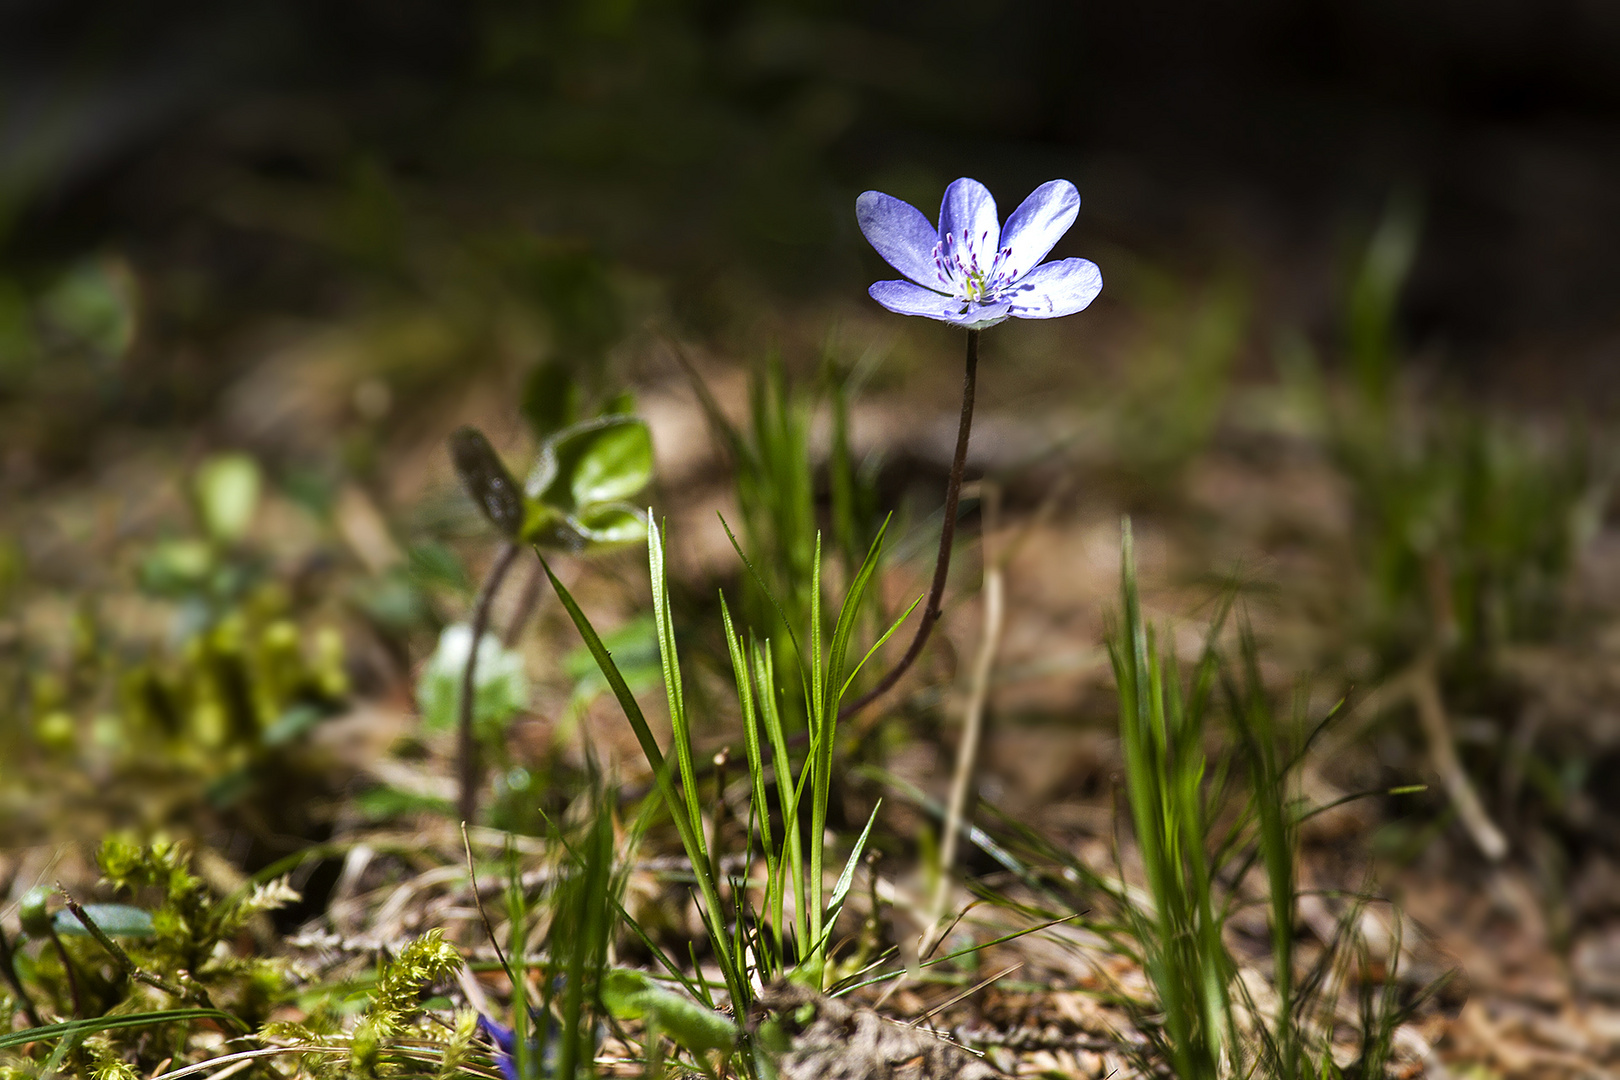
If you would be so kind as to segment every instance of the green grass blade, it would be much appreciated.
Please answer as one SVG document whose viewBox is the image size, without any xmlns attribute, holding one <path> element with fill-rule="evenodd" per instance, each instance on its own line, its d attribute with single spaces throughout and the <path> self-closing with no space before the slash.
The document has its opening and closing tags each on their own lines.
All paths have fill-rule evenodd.
<svg viewBox="0 0 1620 1080">
<path fill-rule="evenodd" d="M 804 700 L 808 702 L 813 698 L 808 680 L 808 666 L 802 649 L 793 628 L 793 624 L 779 599 L 753 563 L 744 552 L 736 537 L 722 515 L 717 515 L 731 545 L 751 577 L 770 602 L 787 633 L 799 671 Z"/>
<path fill-rule="evenodd" d="M 888 524 L 887 520 L 875 538 L 861 567 L 852 580 L 841 607 L 827 653 L 825 668 L 821 667 L 819 574 L 820 554 L 819 533 L 817 540 L 817 568 L 813 575 L 812 628 L 815 667 L 811 765 L 812 780 L 810 873 L 811 895 L 811 935 L 816 944 L 812 961 L 819 964 L 824 956 L 825 939 L 823 895 L 823 855 L 821 839 L 825 834 L 826 812 L 830 794 L 839 705 L 845 683 L 843 668 L 865 590 L 875 570 Z M 838 694 L 829 694 L 828 686 L 839 686 Z"/>
<path fill-rule="evenodd" d="M 777 783 L 784 824 L 782 863 L 793 888 L 797 940 L 801 943 L 809 941 L 808 907 L 809 901 L 802 848 L 799 810 L 803 779 L 809 775 L 808 769 L 803 771 L 799 785 L 793 782 L 791 759 L 786 741 L 785 731 L 776 702 L 776 687 L 772 652 L 768 638 L 763 648 L 755 650 L 754 666 L 757 696 L 761 715 L 772 750 L 773 768 Z M 781 924 L 783 887 L 780 881 L 776 888 L 777 906 L 772 913 L 777 925 Z"/>
<path fill-rule="evenodd" d="M 810 639 L 812 699 L 806 704 L 810 711 L 810 720 L 813 732 L 817 730 L 824 714 L 826 690 L 828 675 L 823 648 L 821 582 L 821 538 L 818 530 L 815 545 L 815 556 L 811 576 Z"/>
<path fill-rule="evenodd" d="M 890 521 L 886 519 L 872 543 L 865 558 L 850 583 L 835 626 L 828 657 L 828 674 L 831 681 L 840 683 L 850 640 L 856 624 L 860 607 L 867 587 L 877 568 L 884 538 Z M 836 699 L 831 702 L 831 721 L 835 723 L 838 704 Z M 848 684 L 847 680 L 840 685 L 839 697 Z"/>
<path fill-rule="evenodd" d="M 826 803 L 830 793 L 831 730 L 836 726 L 836 707 L 831 725 L 827 722 L 826 691 L 828 676 L 822 645 L 821 584 L 821 542 L 817 532 L 811 586 L 811 677 L 812 699 L 806 703 L 809 714 L 811 745 L 808 761 L 808 774 L 811 780 L 811 825 L 809 853 L 810 925 L 811 940 L 820 941 L 822 937 L 824 882 L 824 846 Z M 809 961 L 813 966 L 819 964 L 819 957 L 813 951 Z"/>
<path fill-rule="evenodd" d="M 188 1008 L 74 1020 L 51 1024 L 0 1034 L 0 1050 L 33 1042 L 42 1042 L 73 1036 L 80 1037 L 106 1031 L 121 1030 L 172 1023 L 186 1023 L 204 1020 L 215 1020 L 235 1027 L 245 1032 L 248 1028 L 241 1020 L 230 1014 L 216 1009 Z"/>
<path fill-rule="evenodd" d="M 763 855 L 766 861 L 767 883 L 765 901 L 766 910 L 776 916 L 781 907 L 779 893 L 781 886 L 779 870 L 780 855 L 774 841 L 765 786 L 763 757 L 760 744 L 759 723 L 754 700 L 752 666 L 735 628 L 723 591 L 720 595 L 721 613 L 741 709 L 751 787 L 750 818 L 757 819 Z M 781 954 L 781 924 L 777 917 L 771 924 L 776 939 L 777 955 Z M 751 840 L 753 824 L 751 820 L 749 835 Z"/>
<path fill-rule="evenodd" d="M 552 586 L 620 705 L 654 774 L 655 781 L 675 823 L 703 897 L 704 904 L 718 917 L 721 908 L 717 889 L 700 829 L 695 829 L 665 766 L 665 760 L 640 707 L 609 652 L 575 600 L 541 555 L 541 563 Z M 716 953 L 734 1000 L 746 1000 L 743 980 L 735 965 L 726 936 L 722 933 L 714 941 Z"/>
<path fill-rule="evenodd" d="M 839 690 L 839 699 L 845 696 L 858 675 L 865 665 L 901 626 L 924 600 L 926 594 L 920 594 L 917 598 L 884 632 L 873 644 L 851 670 Z"/>
<path fill-rule="evenodd" d="M 880 800 L 873 810 L 863 831 L 857 840 L 829 898 L 824 930 L 822 938 L 816 942 L 814 952 L 819 953 L 824 950 L 839 916 L 845 899 L 853 883 L 854 874 L 869 838 L 878 812 L 882 805 Z"/>
<path fill-rule="evenodd" d="M 704 844 L 700 802 L 692 753 L 692 745 L 689 721 L 685 707 L 683 684 L 668 592 L 663 535 L 648 509 L 648 541 L 649 565 L 655 621 L 662 671 L 672 728 L 672 742 L 693 833 Z"/>
</svg>

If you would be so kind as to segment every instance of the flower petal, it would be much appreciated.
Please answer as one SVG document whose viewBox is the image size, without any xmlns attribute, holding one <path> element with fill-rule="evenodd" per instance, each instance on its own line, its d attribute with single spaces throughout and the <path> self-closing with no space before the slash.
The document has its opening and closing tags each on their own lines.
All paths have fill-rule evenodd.
<svg viewBox="0 0 1620 1080">
<path fill-rule="evenodd" d="M 921 316 L 970 328 L 982 328 L 1005 320 L 1009 313 L 1009 304 L 1003 303 L 985 305 L 974 303 L 930 290 L 906 281 L 893 280 L 874 283 L 868 293 L 886 309 L 899 314 Z"/>
<path fill-rule="evenodd" d="M 938 282 L 938 270 L 933 259 L 933 250 L 938 238 L 935 230 L 922 213 L 910 204 L 881 192 L 867 191 L 858 197 L 856 205 L 857 221 L 863 233 L 876 251 L 895 269 L 920 284 Z"/>
<path fill-rule="evenodd" d="M 938 235 L 941 241 L 950 232 L 958 243 L 965 243 L 978 254 L 983 265 L 987 270 L 1000 246 L 1000 225 L 994 198 L 984 184 L 969 178 L 955 180 L 946 190 L 942 202 Z"/>
<path fill-rule="evenodd" d="M 516 1063 L 514 1056 L 515 1038 L 512 1030 L 480 1014 L 479 1025 L 483 1031 L 495 1044 L 494 1058 L 505 1080 L 519 1080 Z"/>
<path fill-rule="evenodd" d="M 1081 200 L 1075 185 L 1066 180 L 1054 180 L 1041 185 L 1024 200 L 1008 219 L 1001 233 L 1001 246 L 1010 249 L 1009 261 L 1015 273 L 1027 272 L 1035 268 L 1076 220 Z"/>
<path fill-rule="evenodd" d="M 1056 318 L 1079 312 L 1088 306 L 1101 290 L 1102 280 L 1099 268 L 1091 261 L 1080 258 L 1070 258 L 1043 264 L 1024 276 L 1011 296 L 1011 315 L 1018 318 L 1035 319 Z"/>
<path fill-rule="evenodd" d="M 479 1026 L 484 1032 L 496 1045 L 499 1050 L 509 1054 L 513 1052 L 515 1045 L 515 1038 L 513 1030 L 481 1014 L 478 1018 Z"/>
</svg>

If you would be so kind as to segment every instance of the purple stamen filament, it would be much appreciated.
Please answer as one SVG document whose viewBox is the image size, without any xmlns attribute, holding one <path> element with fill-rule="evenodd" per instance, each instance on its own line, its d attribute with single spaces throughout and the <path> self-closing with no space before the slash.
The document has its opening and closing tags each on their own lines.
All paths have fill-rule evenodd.
<svg viewBox="0 0 1620 1080">
<path fill-rule="evenodd" d="M 970 242 L 959 244 L 952 233 L 947 232 L 942 240 L 933 247 L 932 255 L 939 281 L 954 297 L 970 303 L 987 304 L 997 302 L 1004 292 L 1011 291 L 1017 282 L 1019 272 L 1010 264 L 1011 248 L 1006 246 L 997 251 L 987 271 L 981 264 L 977 246 Z M 981 242 L 989 240 L 987 230 L 981 238 Z"/>
</svg>

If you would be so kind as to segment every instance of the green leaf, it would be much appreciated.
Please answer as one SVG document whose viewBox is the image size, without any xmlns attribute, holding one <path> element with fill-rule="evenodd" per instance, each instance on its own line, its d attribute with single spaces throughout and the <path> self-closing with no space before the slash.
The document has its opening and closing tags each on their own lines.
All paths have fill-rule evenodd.
<svg viewBox="0 0 1620 1080">
<path fill-rule="evenodd" d="M 841 913 L 843 903 L 853 883 L 854 873 L 866 846 L 878 812 L 882 805 L 880 800 L 874 808 L 862 833 L 855 844 L 829 899 L 824 925 L 822 940 L 818 941 L 812 952 L 819 952 L 825 945 Z"/>
<path fill-rule="evenodd" d="M 632 416 L 610 415 L 586 421 L 559 432 L 543 444 L 535 466 L 524 488 L 530 498 L 570 513 L 588 505 L 624 500 L 642 489 L 650 481 L 652 466 L 651 438 L 644 422 Z"/>
<path fill-rule="evenodd" d="M 567 519 L 568 524 L 587 546 L 597 547 L 646 542 L 648 534 L 648 520 L 646 514 L 637 508 L 624 503 L 608 503 L 587 506 Z"/>
<path fill-rule="evenodd" d="M 449 444 L 454 466 L 463 487 L 487 518 L 504 536 L 516 537 L 525 524 L 525 509 L 518 485 L 484 435 L 476 429 L 468 426 L 459 429 L 450 437 Z"/>
<path fill-rule="evenodd" d="M 486 633 L 480 642 L 474 689 L 474 722 L 487 733 L 502 729 L 507 721 L 528 707 L 529 688 L 522 657 L 514 651 L 504 648 L 494 635 Z M 462 683 L 471 642 L 471 628 L 459 623 L 444 628 L 434 653 L 422 670 L 417 687 L 417 701 L 426 726 L 432 729 L 450 728 L 456 725 Z"/>
<path fill-rule="evenodd" d="M 853 883 L 854 872 L 864 851 L 872 830 L 878 812 L 882 804 L 880 799 L 872 812 L 866 825 L 856 843 L 830 897 L 828 923 L 835 921 L 841 910 L 841 906 Z"/>
<path fill-rule="evenodd" d="M 598 416 L 619 415 L 629 415 L 635 412 L 636 400 L 634 392 L 629 389 L 624 389 L 615 394 L 603 403 L 598 412 Z"/>
<path fill-rule="evenodd" d="M 228 543 L 240 541 L 246 534 L 258 505 L 262 484 L 262 473 L 256 461 L 246 454 L 234 453 L 210 457 L 198 469 L 192 481 L 199 515 L 208 534 L 217 541 Z"/>
<path fill-rule="evenodd" d="M 187 1008 L 68 1021 L 0 1034 L 0 1049 L 4 1049 L 69 1036 L 79 1036 L 99 1032 L 204 1020 L 214 1020 L 243 1030 L 242 1020 L 216 1009 Z"/>
<path fill-rule="evenodd" d="M 661 531 L 653 524 L 650 532 L 648 544 L 654 616 L 672 731 L 672 747 L 678 763 L 681 785 L 694 834 L 698 839 L 701 862 L 707 864 L 707 849 L 703 845 L 701 797 L 696 781 L 689 721 L 685 708 L 684 689 L 678 654 L 678 646 L 668 594 L 664 545 Z"/>
<path fill-rule="evenodd" d="M 110 936 L 137 937 L 150 937 L 154 933 L 152 916 L 148 911 L 128 905 L 91 903 L 82 905 L 83 911 L 101 930 Z M 58 935 L 89 937 L 89 932 L 74 915 L 72 911 L 64 908 L 56 913 L 53 924 Z"/>
<path fill-rule="evenodd" d="M 653 461 L 650 434 L 644 422 L 632 417 L 615 415 L 603 418 L 604 425 L 585 439 L 570 478 L 572 494 L 576 504 L 583 506 L 625 499 L 638 493 L 650 481 Z"/>
<path fill-rule="evenodd" d="M 692 823 L 666 767 L 666 762 L 641 708 L 608 650 L 573 597 L 542 556 L 540 561 L 549 581 L 618 701 L 647 759 L 660 794 L 679 832 L 683 847 L 693 867 L 703 902 L 705 922 L 709 922 L 722 910 L 706 851 L 700 832 L 694 831 Z M 747 984 L 733 959 L 724 933 L 712 933 L 712 944 L 733 1001 L 746 1002 Z"/>
<path fill-rule="evenodd" d="M 603 978 L 602 999 L 611 1015 L 620 1020 L 644 1019 L 656 1026 L 693 1054 L 699 1055 L 716 1050 L 728 1053 L 736 1043 L 737 1027 L 731 1020 L 699 1003 L 660 985 L 642 972 L 618 969 L 608 972 Z"/>
</svg>

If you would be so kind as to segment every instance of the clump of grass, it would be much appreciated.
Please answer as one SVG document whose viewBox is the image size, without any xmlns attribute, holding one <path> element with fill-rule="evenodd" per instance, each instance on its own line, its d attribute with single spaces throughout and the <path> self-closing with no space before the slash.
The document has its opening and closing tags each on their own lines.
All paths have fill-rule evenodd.
<svg viewBox="0 0 1620 1080">
<path fill-rule="evenodd" d="M 1371 896 L 1357 895 L 1341 914 L 1337 934 L 1313 963 L 1301 970 L 1296 948 L 1300 822 L 1320 808 L 1309 808 L 1297 794 L 1295 776 L 1309 742 L 1303 715 L 1281 722 L 1260 674 L 1258 645 L 1244 627 L 1236 664 L 1224 658 L 1217 645 L 1227 608 L 1213 622 L 1201 657 L 1184 685 L 1171 651 L 1160 650 L 1141 613 L 1128 520 L 1122 552 L 1122 614 L 1109 643 L 1120 697 L 1120 732 L 1126 763 L 1126 794 L 1146 883 L 1146 905 L 1131 902 L 1120 884 L 1112 890 L 1126 918 L 1113 939 L 1140 957 L 1152 988 L 1151 1011 L 1138 1014 L 1156 1057 L 1184 1080 L 1256 1074 L 1288 1080 L 1310 1077 L 1381 1076 L 1392 1055 L 1394 1032 L 1439 985 L 1403 1002 L 1395 982 L 1401 957 L 1398 939 L 1388 956 L 1384 984 L 1357 982 L 1361 1011 L 1357 1046 L 1346 1064 L 1336 1039 L 1340 998 L 1354 974 L 1370 970 L 1360 921 Z M 1223 939 L 1247 876 L 1259 870 L 1271 931 L 1270 989 L 1274 1002 L 1268 1017 L 1256 1003 Z M 1210 761 L 1211 722 L 1224 715 L 1229 723 L 1222 756 Z"/>
<path fill-rule="evenodd" d="M 829 504 L 830 544 L 847 580 L 857 573 L 884 519 L 877 509 L 873 459 L 857 464 L 850 443 L 850 405 L 880 354 L 870 354 L 852 371 L 840 366 L 829 347 L 818 378 L 809 384 L 791 380 L 780 353 L 769 354 L 749 375 L 747 424 L 739 426 L 728 419 L 699 373 L 678 349 L 676 354 L 687 371 L 713 437 L 732 465 L 741 548 L 754 572 L 744 579 L 741 613 L 746 624 L 807 628 L 811 612 L 806 583 L 819 573 L 818 492 L 825 491 Z M 825 462 L 817 462 L 812 451 L 812 430 L 819 415 L 830 425 L 831 440 Z M 779 666 L 794 664 L 793 643 L 784 635 L 775 638 L 774 655 Z M 781 703 L 786 724 L 796 732 L 806 724 L 795 699 Z"/>
<path fill-rule="evenodd" d="M 1340 909 L 1335 936 L 1308 961 L 1298 944 L 1300 824 L 1328 807 L 1310 807 L 1298 793 L 1297 775 L 1313 736 L 1340 712 L 1338 707 L 1313 726 L 1303 714 L 1282 717 L 1260 675 L 1258 643 L 1244 628 L 1235 658 L 1220 647 L 1231 604 L 1221 604 L 1193 669 L 1185 673 L 1142 614 L 1128 520 L 1122 550 L 1121 608 L 1108 640 L 1119 696 L 1120 741 L 1125 764 L 1123 798 L 1142 878 L 1104 873 L 1020 822 L 1001 817 L 1002 841 L 981 833 L 974 838 L 1035 898 L 1033 903 L 981 887 L 982 897 L 1049 919 L 1076 920 L 1146 974 L 1145 993 L 1112 984 L 1111 997 L 1126 1008 L 1144 1041 L 1134 1055 L 1141 1070 L 1191 1080 L 1254 1076 L 1286 1080 L 1383 1076 L 1397 1031 L 1444 982 L 1413 994 L 1400 984 L 1400 945 L 1378 950 L 1385 975 L 1371 978 L 1373 945 L 1360 932 L 1373 894 L 1352 893 Z M 1232 917 L 1257 894 L 1267 908 L 1270 947 L 1266 1001 L 1259 1001 L 1227 943 Z M 1344 1008 L 1351 999 L 1358 1019 L 1351 1042 L 1345 1042 Z"/>
<path fill-rule="evenodd" d="M 771 947 L 755 955 L 780 958 L 787 955 L 781 915 L 789 892 L 795 897 L 796 971 L 819 986 L 825 965 L 828 934 L 850 883 L 863 841 L 858 841 L 839 885 L 828 895 L 825 884 L 825 854 L 822 843 L 831 793 L 839 706 L 864 662 L 890 635 L 884 633 L 859 661 L 852 662 L 850 647 L 862 600 L 875 570 L 884 535 L 881 530 L 851 583 L 828 640 L 823 644 L 818 541 L 810 585 L 808 655 L 795 649 L 800 670 L 795 684 L 776 670 L 768 639 L 741 640 L 722 595 L 722 614 L 747 736 L 751 782 L 750 819 L 759 828 L 772 879 L 766 894 L 766 909 L 774 915 Z M 740 959 L 745 943 L 725 932 L 726 915 L 703 822 L 703 803 L 667 585 L 662 536 L 655 524 L 649 536 L 651 579 L 666 694 L 673 731 L 673 765 L 666 761 L 621 673 L 573 598 L 553 575 L 552 582 L 633 727 L 695 873 L 716 954 L 737 1007 L 747 1007 L 749 974 L 772 976 L 781 971 L 767 958 L 758 972 L 745 972 Z M 779 712 L 779 699 L 796 691 L 809 722 L 809 743 L 803 762 L 795 767 Z M 780 841 L 772 838 L 763 746 L 770 746 L 783 831 Z M 808 825 L 809 844 L 801 844 L 800 827 Z"/>
<path fill-rule="evenodd" d="M 1232 1011 L 1231 988 L 1235 967 L 1223 944 L 1213 893 L 1214 872 L 1208 840 L 1213 820 L 1204 743 L 1217 662 L 1215 651 L 1207 648 L 1193 674 L 1190 693 L 1185 696 L 1173 652 L 1159 652 L 1155 634 L 1142 620 L 1134 567 L 1129 525 L 1124 534 L 1122 623 L 1108 641 L 1119 697 L 1121 742 L 1125 759 L 1128 803 L 1152 906 L 1145 910 L 1130 904 L 1124 909 L 1155 994 L 1161 1019 L 1149 1029 L 1160 1051 L 1183 1080 L 1215 1078 L 1225 1063 L 1237 1064 L 1240 1053 Z"/>
</svg>

